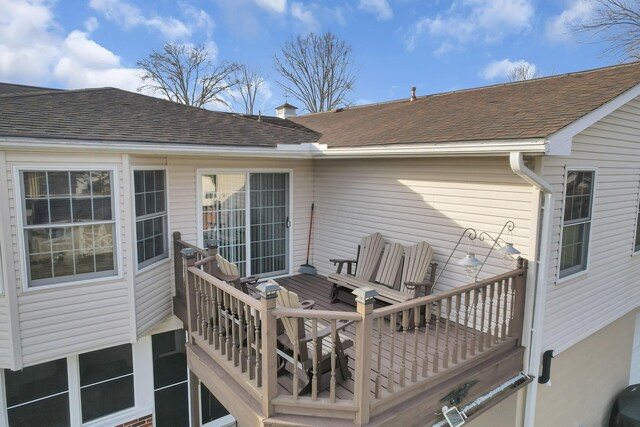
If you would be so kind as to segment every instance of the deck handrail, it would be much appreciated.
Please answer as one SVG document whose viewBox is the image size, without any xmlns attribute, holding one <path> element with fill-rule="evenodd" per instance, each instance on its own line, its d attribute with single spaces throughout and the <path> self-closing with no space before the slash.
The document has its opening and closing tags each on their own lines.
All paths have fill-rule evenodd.
<svg viewBox="0 0 640 427">
<path fill-rule="evenodd" d="M 215 258 L 209 252 L 182 241 L 179 234 L 173 238 L 176 261 L 176 287 L 180 282 L 186 305 L 184 320 L 191 341 L 204 351 L 262 406 L 265 417 L 306 408 L 316 415 L 333 416 L 337 414 L 358 424 L 366 424 L 371 417 L 403 400 L 415 396 L 451 369 L 465 364 L 472 365 L 475 357 L 506 346 L 519 344 L 522 333 L 527 266 L 526 260 L 520 260 L 515 270 L 475 283 L 375 310 L 371 300 L 367 304 L 357 300 L 357 311 L 310 310 L 277 306 L 275 300 L 264 297 L 256 299 L 206 271 Z M 337 394 L 338 352 L 336 343 L 343 339 L 341 329 L 347 322 L 351 325 L 346 339 L 355 343 L 355 363 L 351 362 L 347 368 L 353 380 L 353 395 Z M 284 333 L 278 319 L 295 319 L 294 325 L 304 325 L 305 331 L 299 331 L 300 326 L 293 327 L 306 338 L 286 349 L 279 339 Z M 285 359 L 295 366 L 289 368 L 293 380 L 290 392 L 278 387 L 278 378 Z M 319 357 L 324 350 L 328 351 L 329 372 L 320 372 Z M 309 376 L 310 395 L 301 395 L 298 385 L 304 383 L 303 375 Z M 303 365 L 299 356 L 304 351 L 309 351 L 311 364 Z M 328 394 L 322 394 L 321 384 L 326 385 L 323 374 L 328 375 Z M 180 248 L 195 248 L 195 254 L 180 254 Z"/>
</svg>

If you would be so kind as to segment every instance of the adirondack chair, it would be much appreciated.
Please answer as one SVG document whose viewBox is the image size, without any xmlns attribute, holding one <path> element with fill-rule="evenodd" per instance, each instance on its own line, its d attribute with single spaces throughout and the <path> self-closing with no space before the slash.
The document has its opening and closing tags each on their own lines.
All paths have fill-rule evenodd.
<svg viewBox="0 0 640 427">
<path fill-rule="evenodd" d="M 377 291 L 376 299 L 389 303 L 395 303 L 407 301 L 418 296 L 419 292 L 423 290 L 425 295 L 429 293 L 435 277 L 436 264 L 431 264 L 433 250 L 427 242 L 422 242 L 405 248 L 398 243 L 390 244 L 386 246 L 374 279 L 367 281 L 352 276 L 334 273 L 328 276 L 328 280 L 333 283 L 332 295 L 337 297 L 339 288 L 355 289 L 366 287 Z M 431 269 L 430 279 L 425 279 L 430 265 Z"/>
<path fill-rule="evenodd" d="M 242 278 L 239 273 L 239 270 L 237 266 L 227 260 L 218 253 L 216 253 L 216 261 L 210 264 L 208 273 L 215 277 L 232 285 L 237 289 L 247 294 L 256 296 L 257 292 L 254 285 L 258 282 L 258 276 L 250 276 Z"/>
<path fill-rule="evenodd" d="M 343 351 L 353 345 L 353 341 L 338 332 L 350 325 L 353 321 L 337 321 L 335 349 L 333 345 L 331 334 L 332 327 L 319 325 L 316 333 L 317 345 L 313 344 L 313 324 L 311 320 L 306 321 L 302 318 L 292 318 L 282 317 L 280 321 L 279 332 L 284 331 L 278 335 L 278 354 L 281 359 L 278 375 L 297 369 L 305 373 L 306 380 L 298 393 L 303 394 L 311 393 L 313 374 L 314 370 L 312 353 L 315 348 L 317 364 L 316 368 L 318 391 L 322 390 L 330 385 L 331 373 L 331 353 L 335 351 L 336 381 L 339 382 L 350 378 L 351 374 L 348 368 L 348 358 Z M 277 297 L 277 305 L 289 308 L 302 308 L 297 295 L 281 287 Z M 297 346 L 298 358 L 294 361 L 294 351 Z"/>
</svg>

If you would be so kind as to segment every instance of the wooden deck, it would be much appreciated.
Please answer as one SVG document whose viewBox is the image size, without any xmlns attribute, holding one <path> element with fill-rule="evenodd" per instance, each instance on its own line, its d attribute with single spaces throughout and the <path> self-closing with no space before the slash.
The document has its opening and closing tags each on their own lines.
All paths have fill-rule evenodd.
<svg viewBox="0 0 640 427">
<path fill-rule="evenodd" d="M 403 347 L 400 343 L 403 332 L 389 326 L 389 319 L 384 319 L 385 323 L 382 329 L 382 341 L 384 348 L 381 355 L 381 367 L 380 372 L 374 372 L 370 382 L 370 392 L 372 396 L 376 394 L 376 386 L 382 388 L 378 390 L 378 395 L 387 395 L 397 389 L 403 375 L 402 370 L 408 371 L 407 366 L 403 367 L 398 361 L 413 359 L 413 345 Z M 441 327 L 436 329 L 435 319 L 429 324 L 429 334 L 421 333 L 417 335 L 417 348 L 424 349 L 426 344 L 432 364 L 437 359 L 440 366 L 453 365 L 453 352 L 462 353 L 463 348 L 456 348 L 460 337 L 465 336 L 468 347 L 472 345 L 478 345 L 481 341 L 486 343 L 489 338 L 486 334 L 461 325 L 457 327 L 444 328 L 442 318 L 440 322 Z M 323 277 L 303 274 L 299 274 L 276 280 L 279 284 L 288 290 L 297 293 L 301 301 L 309 299 L 316 301 L 314 309 L 336 311 L 356 311 L 355 306 L 344 302 L 330 303 L 329 296 L 332 284 Z M 337 385 L 336 394 L 337 398 L 348 399 L 353 398 L 354 388 L 353 374 L 351 378 Z M 292 394 L 292 375 L 279 375 L 278 380 L 279 387 L 288 394 Z M 351 346 L 345 352 L 349 359 L 349 369 L 353 373 L 355 358 L 355 346 Z M 350 325 L 342 333 L 355 342 L 357 338 L 354 325 Z M 372 369 L 375 371 L 378 351 L 374 340 L 371 363 Z M 448 361 L 443 360 L 442 355 L 438 355 L 438 342 L 440 348 L 444 347 L 449 349 Z M 514 340 L 500 344 L 506 347 L 514 347 Z M 319 398 L 328 398 L 328 391 L 319 392 Z M 394 372 L 393 382 L 389 381 L 389 372 Z M 376 302 L 376 308 L 386 306 L 382 303 Z M 412 329 L 407 332 L 413 341 Z M 394 348 L 394 355 L 385 349 Z M 376 325 L 374 321 L 374 337 L 377 333 Z M 472 353 L 467 347 L 467 354 Z M 470 357 L 467 362 L 473 362 Z"/>
</svg>

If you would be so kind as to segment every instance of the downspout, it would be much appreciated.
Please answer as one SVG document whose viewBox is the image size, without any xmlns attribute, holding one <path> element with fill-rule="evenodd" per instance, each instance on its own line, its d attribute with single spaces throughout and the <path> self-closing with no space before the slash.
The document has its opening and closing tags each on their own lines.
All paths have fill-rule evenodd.
<svg viewBox="0 0 640 427">
<path fill-rule="evenodd" d="M 535 274 L 534 305 L 532 315 L 527 370 L 528 374 L 537 377 L 539 372 L 540 359 L 542 342 L 542 333 L 547 293 L 547 280 L 550 251 L 552 222 L 553 218 L 553 190 L 550 184 L 524 165 L 522 152 L 510 152 L 510 165 L 513 172 L 541 191 L 543 195 L 542 218 L 542 224 L 539 233 L 539 242 L 538 261 Z M 533 380 L 528 386 L 525 404 L 524 427 L 534 427 L 535 410 L 538 382 Z"/>
</svg>

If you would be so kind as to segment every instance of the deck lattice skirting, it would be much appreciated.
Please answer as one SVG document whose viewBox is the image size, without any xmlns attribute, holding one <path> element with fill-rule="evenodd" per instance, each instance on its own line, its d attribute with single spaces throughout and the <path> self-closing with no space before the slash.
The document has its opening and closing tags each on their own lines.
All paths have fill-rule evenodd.
<svg viewBox="0 0 640 427">
<path fill-rule="evenodd" d="M 321 277 L 301 275 L 279 280 L 281 285 L 305 298 L 315 299 L 316 307 L 312 310 L 277 307 L 274 299 L 257 299 L 238 290 L 207 273 L 208 253 L 199 249 L 181 265 L 176 262 L 176 287 L 183 287 L 186 301 L 186 321 L 192 346 L 196 346 L 228 374 L 261 410 L 260 417 L 268 418 L 283 414 L 293 414 L 352 420 L 359 425 L 367 424 L 370 419 L 423 392 L 432 385 L 465 370 L 472 370 L 505 349 L 518 347 L 521 339 L 526 277 L 526 261 L 520 259 L 517 269 L 484 281 L 463 286 L 449 291 L 379 308 L 358 303 L 356 309 L 344 303 L 332 304 L 328 301 L 330 284 Z M 314 360 L 309 369 L 297 368 L 282 369 L 282 359 L 278 357 L 278 321 L 280 317 L 303 318 L 308 328 L 309 341 L 307 345 Z M 349 361 L 350 379 L 341 382 L 337 381 L 337 360 L 335 341 L 338 337 L 337 325 L 340 320 L 353 322 L 344 332 L 355 344 L 346 351 Z M 314 348 L 327 345 L 331 353 L 329 380 L 321 385 Z M 320 325 L 330 329 L 329 339 L 321 340 L 316 335 Z M 301 395 L 300 390 L 307 380 L 311 385 L 309 394 Z M 296 344 L 290 355 L 296 361 L 301 350 Z"/>
</svg>

